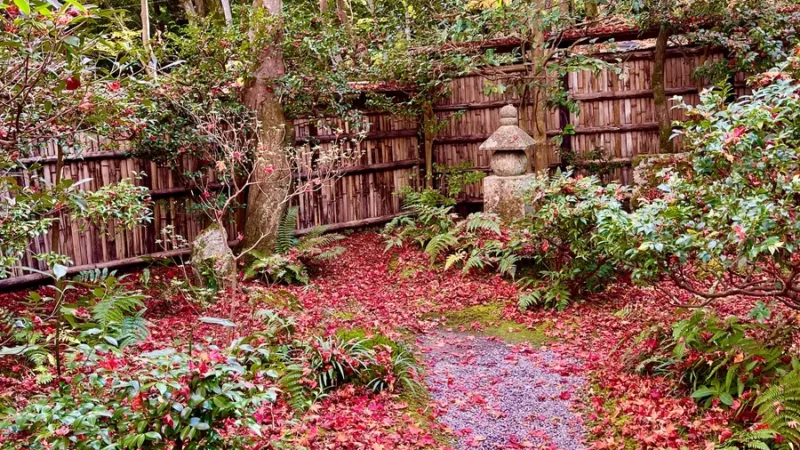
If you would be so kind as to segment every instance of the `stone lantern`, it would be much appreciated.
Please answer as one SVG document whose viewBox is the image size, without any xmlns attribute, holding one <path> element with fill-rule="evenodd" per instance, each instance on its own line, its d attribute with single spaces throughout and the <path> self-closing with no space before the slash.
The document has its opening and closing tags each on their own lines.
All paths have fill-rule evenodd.
<svg viewBox="0 0 800 450">
<path fill-rule="evenodd" d="M 511 105 L 507 105 L 500 110 L 500 127 L 480 146 L 479 150 L 492 152 L 490 167 L 493 174 L 484 179 L 484 208 L 486 212 L 498 214 L 505 221 L 512 221 L 524 216 L 526 204 L 524 195 L 532 186 L 535 179 L 534 175 L 526 173 L 528 164 L 527 149 L 535 144 L 534 139 L 518 126 L 518 120 L 517 109 Z"/>
</svg>

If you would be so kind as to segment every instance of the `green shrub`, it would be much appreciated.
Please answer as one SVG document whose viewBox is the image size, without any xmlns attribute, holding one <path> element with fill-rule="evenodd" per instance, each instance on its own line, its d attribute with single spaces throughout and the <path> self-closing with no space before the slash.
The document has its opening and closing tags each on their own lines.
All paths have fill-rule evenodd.
<svg viewBox="0 0 800 450">
<path fill-rule="evenodd" d="M 640 207 L 630 214 L 620 212 L 602 216 L 600 229 L 610 242 L 609 252 L 633 268 L 633 279 L 642 283 L 652 283 L 665 277 L 694 296 L 710 300 L 740 295 L 763 299 L 777 298 L 793 308 L 800 306 L 800 246 L 800 223 L 797 219 L 800 195 L 800 86 L 796 75 L 800 72 L 800 58 L 795 55 L 773 70 L 755 77 L 753 93 L 729 103 L 730 87 L 706 91 L 701 96 L 701 103 L 696 106 L 682 105 L 689 120 L 681 131 L 687 151 L 687 164 L 661 169 L 654 174 L 659 181 L 658 195 L 642 200 Z"/>
<path fill-rule="evenodd" d="M 38 384 L 49 384 L 54 378 L 52 370 L 58 363 L 55 352 L 56 328 L 61 346 L 91 345 L 104 344 L 120 349 L 145 340 L 149 335 L 145 314 L 144 300 L 146 296 L 136 291 L 131 291 L 121 284 L 115 272 L 98 272 L 82 273 L 63 290 L 71 290 L 79 286 L 87 290 L 86 294 L 78 296 L 72 301 L 66 302 L 64 296 L 44 296 L 34 291 L 29 293 L 28 304 L 28 314 L 21 316 L 6 314 L 5 320 L 11 341 L 14 345 L 0 348 L 0 357 L 25 358 L 32 364 Z"/>
<path fill-rule="evenodd" d="M 669 331 L 658 328 L 643 333 L 639 340 L 645 349 L 633 357 L 638 371 L 673 376 L 692 391 L 691 397 L 706 407 L 719 403 L 725 406 L 734 408 L 739 415 L 752 416 L 752 410 L 757 393 L 789 372 L 798 365 L 797 359 L 786 355 L 785 351 L 791 341 L 785 330 L 768 330 L 765 325 L 742 323 L 734 317 L 722 321 L 714 314 L 701 309 L 688 319 L 676 322 Z M 753 334 L 767 335 L 756 340 Z"/>
<path fill-rule="evenodd" d="M 375 392 L 387 390 L 393 392 L 401 385 L 414 393 L 420 388 L 418 363 L 412 353 L 403 345 L 394 341 L 382 334 L 361 329 L 341 330 L 336 332 L 336 337 L 345 342 L 358 342 L 374 354 L 374 360 L 359 375 L 355 381 L 359 384 L 366 385 Z"/>
<path fill-rule="evenodd" d="M 572 177 L 571 172 L 559 173 L 551 177 L 539 176 L 530 194 L 531 211 L 515 226 L 521 228 L 528 243 L 527 251 L 533 268 L 539 274 L 521 279 L 522 286 L 533 288 L 532 292 L 520 297 L 519 303 L 522 308 L 539 305 L 563 309 L 569 301 L 583 295 L 602 291 L 608 284 L 616 279 L 619 271 L 617 262 L 606 253 L 607 238 L 598 231 L 598 221 L 601 216 L 623 210 L 621 200 L 626 192 L 618 185 L 603 186 L 597 177 Z"/>
<path fill-rule="evenodd" d="M 459 267 L 466 273 L 472 270 L 494 269 L 504 275 L 516 277 L 520 267 L 526 268 L 531 275 L 521 277 L 520 284 L 529 291 L 520 297 L 520 307 L 525 308 L 535 305 L 563 308 L 571 299 L 581 295 L 600 291 L 618 275 L 617 261 L 609 257 L 605 249 L 607 238 L 598 232 L 597 226 L 600 215 L 616 213 L 622 210 L 620 199 L 625 192 L 617 185 L 602 187 L 596 177 L 572 177 L 570 173 L 558 173 L 553 178 L 543 175 L 538 177 L 530 193 L 530 211 L 522 219 L 510 224 L 503 224 L 497 215 L 482 213 L 473 214 L 458 222 L 450 207 L 429 205 L 421 198 L 411 198 L 415 201 L 409 205 L 410 215 L 398 218 L 387 225 L 384 231 L 388 249 L 406 242 L 416 242 L 434 262 L 443 258 L 445 269 Z"/>
<path fill-rule="evenodd" d="M 279 391 L 253 380 L 275 378 L 278 373 L 268 370 L 251 371 L 214 347 L 196 349 L 197 358 L 171 349 L 130 356 L 81 345 L 70 363 L 75 372 L 62 391 L 33 397 L 27 406 L 18 411 L 6 410 L 0 424 L 0 429 L 9 439 L 3 448 L 18 448 L 13 435 L 34 437 L 27 441 L 32 449 L 105 449 L 109 448 L 190 449 L 230 449 L 232 443 L 219 432 L 230 426 L 249 431 L 240 433 L 234 439 L 241 445 L 254 442 L 260 427 L 257 413 L 261 406 L 276 401 Z M 91 368 L 92 372 L 85 376 L 86 368 Z"/>
</svg>

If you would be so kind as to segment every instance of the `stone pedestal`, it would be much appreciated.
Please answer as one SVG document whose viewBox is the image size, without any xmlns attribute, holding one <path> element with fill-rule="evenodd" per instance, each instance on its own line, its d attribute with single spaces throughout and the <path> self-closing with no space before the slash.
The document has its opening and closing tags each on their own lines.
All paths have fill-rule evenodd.
<svg viewBox="0 0 800 450">
<path fill-rule="evenodd" d="M 497 214 L 505 222 L 510 222 L 520 218 L 524 215 L 528 206 L 525 195 L 532 187 L 536 178 L 533 174 L 516 176 L 488 176 L 483 180 L 484 196 L 484 212 Z"/>
</svg>

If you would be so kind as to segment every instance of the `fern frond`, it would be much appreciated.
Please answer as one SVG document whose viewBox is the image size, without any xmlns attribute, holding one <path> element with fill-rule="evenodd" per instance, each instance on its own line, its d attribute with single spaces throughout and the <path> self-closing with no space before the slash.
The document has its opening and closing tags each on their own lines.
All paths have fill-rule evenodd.
<svg viewBox="0 0 800 450">
<path fill-rule="evenodd" d="M 541 301 L 541 297 L 538 291 L 534 291 L 520 296 L 518 300 L 518 305 L 521 310 L 526 310 L 531 308 L 531 307 L 539 305 Z"/>
<path fill-rule="evenodd" d="M 320 260 L 331 259 L 337 257 L 344 253 L 346 249 L 340 246 L 336 246 L 329 249 L 323 252 L 316 256 L 316 259 L 322 259 Z"/>
<path fill-rule="evenodd" d="M 800 407 L 800 368 L 787 374 L 775 383 L 756 399 L 755 405 L 763 423 L 769 425 L 770 429 L 781 435 L 789 442 L 795 445 L 800 445 Z"/>
<path fill-rule="evenodd" d="M 287 253 L 297 242 L 294 234 L 296 227 L 299 210 L 297 206 L 293 206 L 288 208 L 279 223 L 275 247 L 275 251 L 280 254 Z"/>
<path fill-rule="evenodd" d="M 93 318 L 101 327 L 106 328 L 114 324 L 121 324 L 127 315 L 136 313 L 139 309 L 144 307 L 144 295 L 129 293 L 124 293 L 121 295 L 109 295 L 99 301 L 92 309 Z"/>
<path fill-rule="evenodd" d="M 466 231 L 473 232 L 480 230 L 491 231 L 497 234 L 501 234 L 500 227 L 499 217 L 492 214 L 476 213 L 469 216 L 466 222 Z"/>
<path fill-rule="evenodd" d="M 476 269 L 480 270 L 484 268 L 486 264 L 483 258 L 479 254 L 475 254 L 468 259 L 464 265 L 463 269 L 462 269 L 464 273 L 468 273 L 471 269 Z"/>
<path fill-rule="evenodd" d="M 287 402 L 297 411 L 305 411 L 311 404 L 308 390 L 303 384 L 303 374 L 304 368 L 298 364 L 287 366 L 285 374 L 280 379 L 281 386 L 287 397 Z"/>
<path fill-rule="evenodd" d="M 516 275 L 517 264 L 520 258 L 515 254 L 509 254 L 502 257 L 499 262 L 498 267 L 499 270 L 502 275 L 508 275 L 512 277 Z"/>
<path fill-rule="evenodd" d="M 459 263 L 463 263 L 467 255 L 463 252 L 458 252 L 448 256 L 445 263 L 445 270 L 449 270 L 454 264 Z"/>
<path fill-rule="evenodd" d="M 440 254 L 454 245 L 459 241 L 453 233 L 444 233 L 446 234 L 441 234 L 434 237 L 429 241 L 424 251 L 430 258 L 431 262 L 435 261 Z"/>
</svg>

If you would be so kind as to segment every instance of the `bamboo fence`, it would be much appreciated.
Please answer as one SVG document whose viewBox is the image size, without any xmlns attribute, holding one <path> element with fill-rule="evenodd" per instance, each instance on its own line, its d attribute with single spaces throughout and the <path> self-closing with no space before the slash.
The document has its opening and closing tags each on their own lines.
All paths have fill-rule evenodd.
<svg viewBox="0 0 800 450">
<path fill-rule="evenodd" d="M 652 50 L 639 50 L 602 56 L 614 62 L 620 73 L 610 70 L 571 73 L 563 80 L 571 98 L 580 101 L 578 114 L 557 108 L 547 112 L 547 134 L 554 136 L 571 124 L 575 132 L 563 140 L 562 149 L 552 147 L 546 158 L 553 169 L 561 165 L 560 150 L 570 150 L 580 159 L 604 155 L 602 163 L 607 169 L 604 180 L 630 184 L 632 176 L 631 163 L 637 155 L 657 153 L 657 128 L 653 115 L 652 71 Z M 424 164 L 420 120 L 379 113 L 365 113 L 368 130 L 364 139 L 358 142 L 359 156 L 332 179 L 319 188 L 296 197 L 296 204 L 299 208 L 298 229 L 301 234 L 321 224 L 335 230 L 383 223 L 402 212 L 402 204 L 396 193 L 406 186 L 420 186 Z M 149 187 L 154 201 L 153 222 L 135 230 L 87 227 L 67 221 L 62 225 L 60 251 L 70 256 L 82 268 L 108 265 L 164 251 L 169 255 L 181 254 L 174 241 L 159 244 L 161 230 L 168 225 L 190 242 L 205 226 L 204 218 L 189 212 L 193 192 L 182 182 L 180 173 L 197 163 L 186 160 L 176 169 L 158 167 L 152 162 L 128 158 L 123 149 L 107 152 L 95 141 L 84 152 L 82 158 L 69 160 L 65 167 L 65 176 L 74 179 L 92 178 L 82 189 L 92 189 L 139 174 L 143 177 L 135 183 Z M 484 94 L 485 83 L 492 80 L 492 74 L 480 73 L 453 80 L 449 96 L 435 105 L 434 114 L 445 124 L 434 140 L 434 163 L 449 166 L 467 163 L 477 170 L 489 171 L 489 156 L 477 148 L 499 125 L 499 109 L 509 103 L 520 104 L 512 94 Z M 680 95 L 689 103 L 697 103 L 704 82 L 693 77 L 694 70 L 707 58 L 722 58 L 723 54 L 704 55 L 697 51 L 673 49 L 668 52 L 666 68 L 667 96 Z M 344 124 L 335 120 L 320 124 L 298 119 L 295 123 L 296 144 L 301 145 L 335 146 L 351 133 Z M 49 181 L 54 180 L 55 148 L 51 145 L 42 150 L 42 167 L 37 174 L 24 174 L 23 184 L 34 185 L 39 182 L 36 177 Z M 482 203 L 482 186 L 478 184 L 467 188 L 460 201 Z M 49 250 L 49 238 L 45 235 L 30 243 L 31 254 Z M 233 237 L 242 229 L 245 213 L 241 210 L 227 232 Z M 746 94 L 743 76 L 736 76 L 736 95 Z M 684 112 L 673 108 L 672 119 L 681 120 Z M 23 264 L 38 267 L 28 256 Z M 530 105 L 523 117 L 533 117 Z"/>
</svg>

